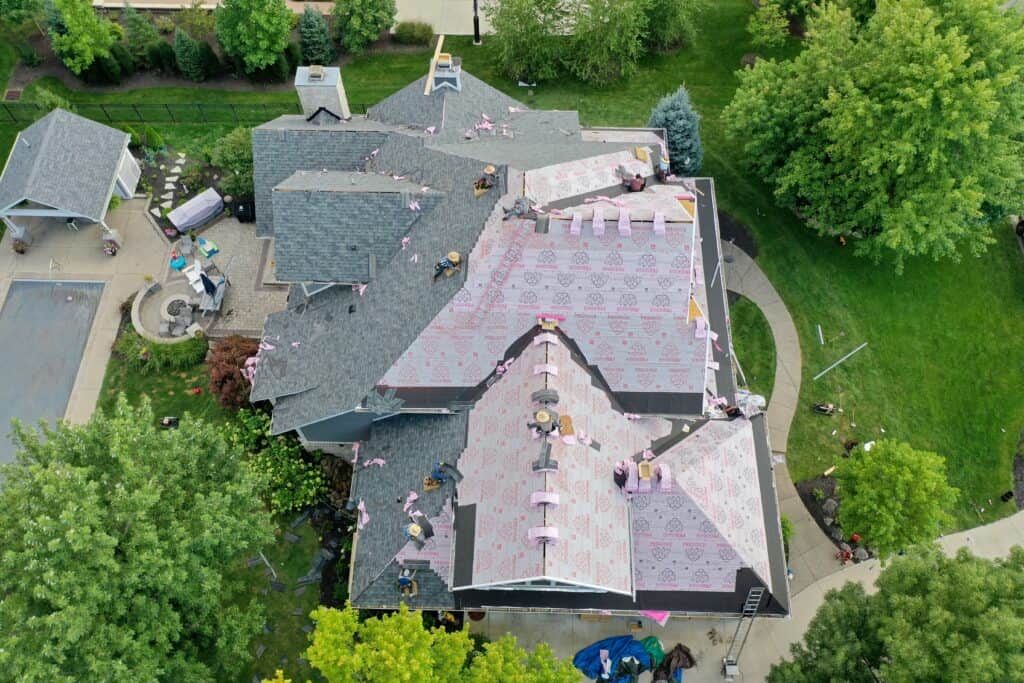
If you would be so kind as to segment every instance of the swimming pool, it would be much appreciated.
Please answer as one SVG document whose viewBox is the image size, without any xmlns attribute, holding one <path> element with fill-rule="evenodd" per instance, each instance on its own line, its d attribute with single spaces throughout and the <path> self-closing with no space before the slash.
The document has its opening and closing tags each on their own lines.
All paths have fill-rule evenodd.
<svg viewBox="0 0 1024 683">
<path fill-rule="evenodd" d="M 11 284 L 0 312 L 0 348 L 5 349 L 3 380 L 0 384 L 0 462 L 11 462 L 15 450 L 8 437 L 12 417 L 32 425 L 42 418 L 52 423 L 64 415 L 103 290 L 103 283 L 15 280 Z"/>
</svg>

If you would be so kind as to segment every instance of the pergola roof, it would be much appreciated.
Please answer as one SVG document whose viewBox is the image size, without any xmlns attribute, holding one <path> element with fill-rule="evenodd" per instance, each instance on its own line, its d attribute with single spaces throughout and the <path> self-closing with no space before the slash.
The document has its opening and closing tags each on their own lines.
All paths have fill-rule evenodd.
<svg viewBox="0 0 1024 683">
<path fill-rule="evenodd" d="M 56 109 L 18 134 L 0 180 L 0 215 L 4 215 L 21 203 L 26 201 L 94 221 L 103 220 L 111 195 L 121 159 L 129 140 L 129 134 L 60 109 Z"/>
</svg>

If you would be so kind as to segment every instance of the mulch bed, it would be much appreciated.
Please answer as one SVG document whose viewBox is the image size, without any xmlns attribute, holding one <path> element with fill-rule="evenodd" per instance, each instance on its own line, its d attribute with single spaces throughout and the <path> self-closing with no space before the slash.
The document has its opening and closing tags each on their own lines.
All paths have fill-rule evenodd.
<svg viewBox="0 0 1024 683">
<path fill-rule="evenodd" d="M 827 502 L 833 500 L 839 502 L 839 498 L 836 494 L 836 480 L 832 477 L 819 476 L 808 480 L 797 482 L 795 486 L 803 504 L 826 536 L 840 549 L 856 550 L 860 545 L 849 538 L 850 534 L 841 529 L 834 521 L 834 513 L 830 516 L 824 508 Z"/>
<path fill-rule="evenodd" d="M 719 219 L 719 227 L 722 241 L 732 242 L 743 251 L 752 258 L 756 258 L 758 253 L 756 241 L 753 235 L 747 226 L 732 215 L 720 210 L 718 215 Z"/>
<path fill-rule="evenodd" d="M 167 208 L 160 205 L 167 201 L 171 201 L 171 209 L 176 207 L 208 188 L 217 186 L 220 170 L 207 163 L 187 158 L 184 162 L 180 162 L 177 150 L 166 148 L 149 161 L 145 150 L 134 149 L 133 153 L 139 162 L 142 173 L 140 189 L 152 195 L 151 209 L 159 209 L 160 215 L 150 214 L 165 234 L 176 234 L 174 227 L 166 218 Z M 174 191 L 165 190 L 166 178 L 177 176 Z M 170 191 L 174 196 L 168 200 L 163 197 Z M 174 167 L 181 167 L 181 172 L 171 172 Z"/>
</svg>

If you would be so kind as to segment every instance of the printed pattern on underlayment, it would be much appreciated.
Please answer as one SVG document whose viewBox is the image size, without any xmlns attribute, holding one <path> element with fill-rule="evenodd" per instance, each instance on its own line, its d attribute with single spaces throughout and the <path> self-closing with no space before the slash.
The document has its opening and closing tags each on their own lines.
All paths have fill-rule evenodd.
<svg viewBox="0 0 1024 683">
<path fill-rule="evenodd" d="M 527 171 L 524 180 L 524 193 L 537 205 L 545 206 L 550 202 L 591 193 L 607 188 L 619 186 L 624 176 L 631 178 L 638 173 L 646 178 L 653 175 L 652 154 L 651 148 L 643 147 L 648 157 L 646 161 L 639 159 L 633 151 L 621 151 L 552 165 Z"/>
<path fill-rule="evenodd" d="M 632 498 L 633 516 L 632 520 L 635 579 L 638 590 L 732 591 L 735 587 L 735 571 L 748 566 L 765 582 L 771 579 L 752 428 L 746 419 L 731 421 L 712 421 L 653 461 L 668 464 L 673 478 L 672 490 L 664 493 L 637 494 Z"/>
<path fill-rule="evenodd" d="M 451 587 L 452 546 L 453 534 L 453 519 L 451 499 L 446 499 L 438 516 L 428 518 L 435 535 L 428 539 L 422 549 L 418 549 L 412 541 L 408 541 L 395 557 L 399 564 L 404 566 L 408 561 L 428 561 L 431 570 L 446 582 L 446 586 Z M 416 510 L 415 503 L 409 512 Z"/>
<path fill-rule="evenodd" d="M 628 420 L 612 409 L 606 394 L 592 384 L 588 372 L 573 361 L 564 346 L 552 344 L 529 345 L 470 412 L 467 446 L 458 463 L 465 477 L 459 485 L 460 505 L 476 504 L 476 535 L 474 540 L 473 585 L 507 583 L 542 577 L 627 594 L 631 592 L 631 576 L 628 510 L 610 475 L 615 461 L 637 453 L 670 430 L 669 422 L 659 419 Z M 532 438 L 526 426 L 535 408 L 530 399 L 532 392 L 545 387 L 557 389 L 560 398 L 556 411 L 572 418 L 577 437 L 575 445 L 553 438 L 551 457 L 559 462 L 559 471 L 553 474 L 533 473 L 532 464 L 540 455 L 542 441 Z M 553 526 L 559 529 L 559 541 L 544 547 L 532 544 L 527 537 L 530 527 Z M 536 490 L 559 494 L 560 502 L 556 508 L 531 507 L 530 497 Z M 555 365 L 558 375 L 533 374 L 536 365 Z M 600 444 L 600 450 L 583 445 L 579 440 L 582 434 Z"/>
<path fill-rule="evenodd" d="M 579 208 L 585 216 L 580 235 L 570 235 L 570 220 L 551 219 L 548 234 L 536 233 L 534 221 L 518 219 L 489 223 L 470 255 L 468 282 L 382 378 L 381 384 L 394 387 L 474 386 L 489 375 L 510 345 L 536 323 L 538 313 L 564 316 L 561 327 L 579 346 L 589 364 L 596 365 L 613 391 L 701 393 L 713 374 L 706 373 L 710 338 L 697 336 L 696 323 L 686 321 L 690 291 L 703 311 L 707 310 L 701 251 L 689 213 L 675 198 L 678 187 L 658 186 L 656 190 L 624 196 L 628 210 L 645 219 L 631 222 L 631 236 L 619 236 L 616 224 L 619 207 L 605 201 Z M 592 222 L 595 205 L 606 215 L 604 236 L 594 236 Z M 651 221 L 654 211 L 666 212 L 666 234 L 656 236 Z"/>
</svg>

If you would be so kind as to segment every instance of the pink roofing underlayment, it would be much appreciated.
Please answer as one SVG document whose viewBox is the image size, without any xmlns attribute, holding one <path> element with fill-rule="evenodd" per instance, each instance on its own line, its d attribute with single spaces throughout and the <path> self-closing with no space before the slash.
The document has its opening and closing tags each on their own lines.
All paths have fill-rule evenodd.
<svg viewBox="0 0 1024 683">
<path fill-rule="evenodd" d="M 638 173 L 645 178 L 653 175 L 652 156 L 651 148 L 646 148 L 648 157 L 647 161 L 641 161 L 632 151 L 621 151 L 557 164 L 525 172 L 523 194 L 539 205 L 545 205 L 553 201 L 582 195 L 619 185 L 624 175 L 631 178 Z"/>
<path fill-rule="evenodd" d="M 458 463 L 465 477 L 459 485 L 459 505 L 476 505 L 473 569 L 473 585 L 478 586 L 543 578 L 627 594 L 632 593 L 628 512 L 626 503 L 612 480 L 611 469 L 616 461 L 644 450 L 653 440 L 667 434 L 671 425 L 663 419 L 629 420 L 613 409 L 606 394 L 592 383 L 589 373 L 571 359 L 568 349 L 560 343 L 543 342 L 529 345 L 470 412 L 467 446 Z M 551 457 L 560 463 L 557 473 L 533 473 L 531 464 L 540 456 L 542 442 L 525 427 L 536 407 L 531 401 L 532 392 L 549 387 L 559 392 L 558 414 L 571 416 L 577 436 L 575 444 L 553 438 Z M 533 544 L 528 537 L 530 527 L 557 527 L 560 539 L 548 546 Z M 559 495 L 560 502 L 556 508 L 531 507 L 531 495 L 538 490 Z M 585 437 L 600 443 L 600 451 L 580 442 Z M 554 366 L 558 375 L 536 371 L 542 366 Z"/>
<path fill-rule="evenodd" d="M 596 365 L 613 391 L 684 393 L 703 393 L 706 385 L 714 392 L 714 374 L 706 372 L 710 338 L 699 337 L 695 324 L 686 322 L 690 294 L 707 311 L 700 244 L 694 219 L 677 196 L 687 191 L 677 185 L 656 185 L 646 191 L 585 204 L 562 212 L 562 217 L 550 219 L 548 234 L 536 233 L 533 219 L 490 220 L 468 259 L 468 281 L 379 382 L 394 387 L 473 387 L 488 376 L 509 346 L 536 323 L 537 314 L 563 315 L 562 329 L 579 345 L 589 364 Z M 629 212 L 629 235 L 620 235 L 617 224 L 620 209 Z M 656 234 L 653 222 L 655 212 L 665 214 L 665 234 Z M 594 235 L 594 210 L 604 217 L 604 235 Z M 581 214 L 580 235 L 571 235 L 572 213 Z"/>
<path fill-rule="evenodd" d="M 418 549 L 415 544 L 410 541 L 396 554 L 395 559 L 402 565 L 411 560 L 428 562 L 431 570 L 444 580 L 450 589 L 451 583 L 451 572 L 453 529 L 453 520 L 451 500 L 447 498 L 438 516 L 427 518 L 434 531 L 434 536 L 428 539 L 422 549 Z M 410 511 L 415 511 L 416 507 L 414 503 Z"/>
<path fill-rule="evenodd" d="M 739 419 L 731 421 L 711 421 L 692 435 L 658 457 L 654 462 L 669 464 L 673 479 L 671 491 L 637 494 L 632 497 L 632 546 L 634 561 L 634 580 L 638 590 L 716 591 L 729 592 L 735 590 L 736 570 L 750 566 L 763 581 L 770 579 L 764 521 L 758 480 L 752 429 L 748 420 Z"/>
</svg>

